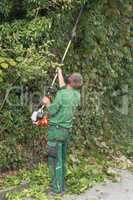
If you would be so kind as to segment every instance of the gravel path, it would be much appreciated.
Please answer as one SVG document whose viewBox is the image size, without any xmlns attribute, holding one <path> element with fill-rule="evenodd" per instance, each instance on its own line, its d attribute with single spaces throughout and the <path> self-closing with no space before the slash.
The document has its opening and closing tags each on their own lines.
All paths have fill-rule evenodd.
<svg viewBox="0 0 133 200">
<path fill-rule="evenodd" d="M 122 170 L 119 172 L 121 176 L 120 182 L 113 183 L 110 181 L 105 184 L 103 184 L 96 186 L 93 188 L 87 191 L 85 192 L 87 193 L 82 194 L 79 196 L 73 195 L 75 196 L 67 196 L 62 199 L 65 200 L 133 200 L 133 175 L 132 173 L 127 171 L 128 170 Z"/>
</svg>

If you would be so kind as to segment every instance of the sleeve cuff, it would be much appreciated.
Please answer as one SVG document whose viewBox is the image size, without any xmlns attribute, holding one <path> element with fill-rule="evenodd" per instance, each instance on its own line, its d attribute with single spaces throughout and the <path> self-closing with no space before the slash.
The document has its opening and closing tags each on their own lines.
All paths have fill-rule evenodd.
<svg viewBox="0 0 133 200">
<path fill-rule="evenodd" d="M 66 85 L 65 85 L 61 87 L 60 86 L 59 90 L 66 89 Z"/>
</svg>

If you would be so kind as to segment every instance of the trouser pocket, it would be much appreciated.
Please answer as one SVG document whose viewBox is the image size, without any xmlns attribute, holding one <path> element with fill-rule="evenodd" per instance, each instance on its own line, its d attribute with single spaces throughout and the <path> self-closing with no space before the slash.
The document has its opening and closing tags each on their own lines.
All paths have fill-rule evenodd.
<svg viewBox="0 0 133 200">
<path fill-rule="evenodd" d="M 49 141 L 48 144 L 48 157 L 49 157 L 57 158 L 57 154 L 58 148 L 57 150 L 58 147 L 56 142 Z"/>
</svg>

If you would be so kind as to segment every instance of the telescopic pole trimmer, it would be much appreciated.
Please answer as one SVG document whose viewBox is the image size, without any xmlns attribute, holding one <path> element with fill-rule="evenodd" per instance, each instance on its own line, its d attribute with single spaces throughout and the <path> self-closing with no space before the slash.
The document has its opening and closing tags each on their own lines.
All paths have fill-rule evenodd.
<svg viewBox="0 0 133 200">
<path fill-rule="evenodd" d="M 63 56 L 61 60 L 61 64 L 63 64 L 69 49 L 72 43 L 74 38 L 75 38 L 76 34 L 77 27 L 81 17 L 83 13 L 86 6 L 87 2 L 84 4 L 83 4 L 81 8 L 78 16 L 76 22 L 72 31 L 71 38 L 67 46 Z M 56 73 L 51 85 L 51 89 L 53 87 L 58 76 L 58 74 Z"/>
<path fill-rule="evenodd" d="M 81 7 L 79 14 L 76 21 L 73 29 L 72 32 L 71 36 L 70 41 L 69 41 L 63 56 L 61 60 L 61 64 L 63 64 L 67 54 L 72 43 L 74 38 L 75 38 L 76 34 L 77 27 L 79 23 L 81 17 L 83 13 L 85 8 L 88 1 L 86 1 Z M 37 111 L 33 112 L 32 116 L 31 117 L 33 123 L 39 125 L 46 126 L 48 123 L 48 121 L 46 117 L 44 116 L 46 116 L 43 110 L 45 107 L 45 105 L 44 105 Z M 46 96 L 50 97 L 51 95 L 51 90 L 52 90 L 58 76 L 57 70 L 56 73 L 50 87 L 49 88 L 49 89 Z M 39 122 L 40 119 L 40 124 Z"/>
</svg>

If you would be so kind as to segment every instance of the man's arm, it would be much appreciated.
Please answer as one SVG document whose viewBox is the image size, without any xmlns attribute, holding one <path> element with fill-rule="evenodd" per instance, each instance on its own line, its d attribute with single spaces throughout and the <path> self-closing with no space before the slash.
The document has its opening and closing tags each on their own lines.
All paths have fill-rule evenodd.
<svg viewBox="0 0 133 200">
<path fill-rule="evenodd" d="M 59 87 L 61 88 L 65 86 L 66 85 L 64 79 L 62 72 L 62 69 L 58 67 L 57 70 L 58 75 Z"/>
<path fill-rule="evenodd" d="M 61 96 L 60 92 L 58 92 L 53 102 L 51 103 L 48 97 L 44 97 L 42 101 L 45 106 L 46 104 L 46 106 L 48 110 L 49 115 L 52 116 L 56 114 L 59 110 L 61 105 Z"/>
</svg>

